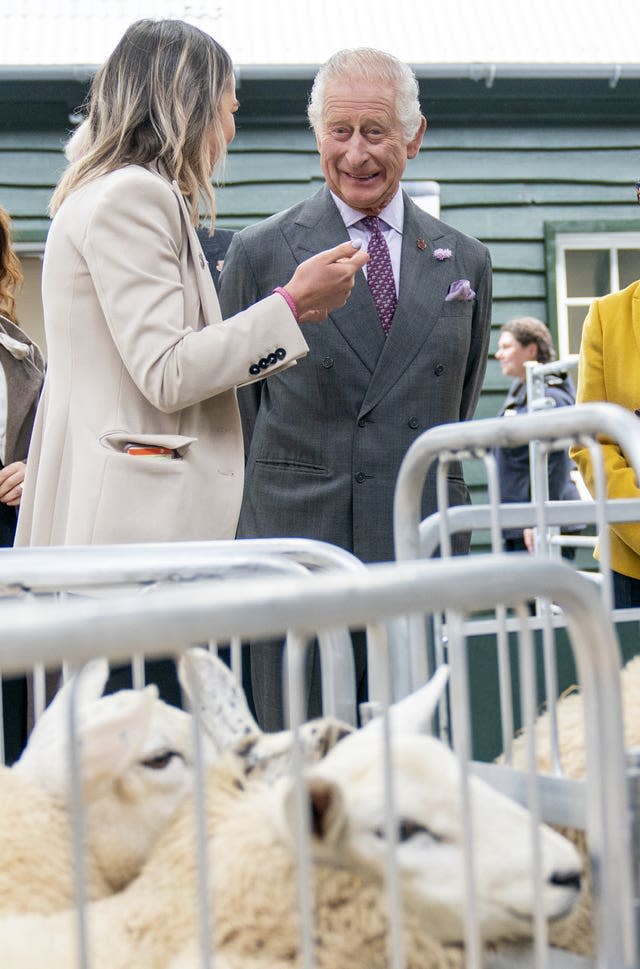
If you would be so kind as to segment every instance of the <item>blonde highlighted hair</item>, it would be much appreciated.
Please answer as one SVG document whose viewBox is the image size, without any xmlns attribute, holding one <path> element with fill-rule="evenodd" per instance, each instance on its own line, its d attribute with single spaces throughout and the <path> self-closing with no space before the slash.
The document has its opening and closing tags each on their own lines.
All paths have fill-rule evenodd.
<svg viewBox="0 0 640 969">
<path fill-rule="evenodd" d="M 13 248 L 11 238 L 11 220 L 9 214 L 0 206 L 0 313 L 15 323 L 14 313 L 15 301 L 15 293 L 22 283 L 23 276 L 18 258 Z"/>
<path fill-rule="evenodd" d="M 229 55 L 213 38 L 196 27 L 179 20 L 145 20 L 131 24 L 113 52 L 94 77 L 86 105 L 85 131 L 81 151 L 74 154 L 51 199 L 50 211 L 53 216 L 70 192 L 93 179 L 127 165 L 159 164 L 168 176 L 176 181 L 187 202 L 194 224 L 198 223 L 200 198 L 204 199 L 213 222 L 215 214 L 215 194 L 211 183 L 212 167 L 218 169 L 224 164 L 227 146 L 220 118 L 221 99 L 231 84 L 234 70 Z"/>
</svg>

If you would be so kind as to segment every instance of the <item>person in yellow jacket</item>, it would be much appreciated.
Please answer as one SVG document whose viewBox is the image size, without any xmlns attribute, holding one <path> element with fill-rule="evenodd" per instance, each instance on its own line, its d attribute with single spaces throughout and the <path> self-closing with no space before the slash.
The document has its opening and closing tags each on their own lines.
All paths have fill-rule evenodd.
<svg viewBox="0 0 640 969">
<path fill-rule="evenodd" d="M 605 401 L 615 403 L 640 415 L 640 279 L 624 289 L 593 301 L 585 321 L 581 341 L 577 393 L 577 403 Z M 610 540 L 614 601 L 615 608 L 640 607 L 640 522 L 610 525 Z M 603 449 L 608 498 L 640 498 L 640 486 L 635 473 L 616 443 L 605 443 Z M 588 448 L 576 445 L 570 451 L 591 494 L 595 495 L 594 476 Z"/>
</svg>

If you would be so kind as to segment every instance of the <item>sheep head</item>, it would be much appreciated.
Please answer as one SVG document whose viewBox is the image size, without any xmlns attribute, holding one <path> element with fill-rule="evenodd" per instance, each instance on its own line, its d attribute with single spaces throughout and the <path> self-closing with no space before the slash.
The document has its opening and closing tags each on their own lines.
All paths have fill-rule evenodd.
<svg viewBox="0 0 640 969">
<path fill-rule="evenodd" d="M 432 937 L 445 944 L 462 944 L 465 937 L 465 867 L 461 777 L 459 761 L 451 749 L 433 737 L 403 730 L 401 712 L 392 709 L 390 718 L 399 875 L 406 904 L 420 913 L 420 922 Z M 341 741 L 322 761 L 310 768 L 305 780 L 311 809 L 311 823 L 315 857 L 339 865 L 353 865 L 369 877 L 384 879 L 388 845 L 386 837 L 383 734 L 377 721 Z M 532 937 L 536 893 L 532 873 L 532 832 L 529 812 L 471 774 L 469 784 L 477 914 L 484 943 Z M 541 825 L 538 832 L 542 858 L 541 898 L 544 913 L 548 919 L 559 919 L 571 910 L 579 894 L 582 864 L 574 845 L 547 826 Z M 295 832 L 295 793 L 293 782 L 283 784 L 279 809 L 286 836 L 291 841 Z"/>
<path fill-rule="evenodd" d="M 37 785 L 59 803 L 71 810 L 69 754 L 69 727 L 73 706 L 79 746 L 85 829 L 89 855 L 105 881 L 113 890 L 119 889 L 139 872 L 159 836 L 191 787 L 194 771 L 192 716 L 160 700 L 155 686 L 151 685 L 142 690 L 124 690 L 102 696 L 108 673 L 107 661 L 100 659 L 88 663 L 78 674 L 63 685 L 34 727 L 24 752 L 12 770 Z M 205 741 L 205 761 L 211 764 L 216 754 Z"/>
</svg>

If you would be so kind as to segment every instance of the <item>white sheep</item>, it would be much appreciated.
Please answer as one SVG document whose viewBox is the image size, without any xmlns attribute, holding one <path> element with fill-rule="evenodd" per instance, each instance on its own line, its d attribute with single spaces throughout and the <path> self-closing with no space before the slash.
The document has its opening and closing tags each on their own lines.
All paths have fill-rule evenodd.
<svg viewBox="0 0 640 969">
<path fill-rule="evenodd" d="M 210 770 L 208 781 L 208 864 L 214 888 L 212 906 L 213 941 L 218 969 L 293 969 L 300 966 L 294 839 L 295 788 L 286 776 L 273 784 L 247 783 L 239 760 L 227 756 Z M 383 736 L 378 722 L 345 738 L 308 771 L 305 781 L 313 828 L 314 952 L 318 969 L 382 969 L 387 966 L 388 919 L 383 874 L 386 856 L 384 832 Z M 397 853 L 403 900 L 408 969 L 450 969 L 462 960 L 464 889 L 459 768 L 455 755 L 435 738 L 394 730 L 393 755 L 399 838 Z M 90 904 L 87 911 L 91 969 L 196 969 L 198 964 L 193 804 L 187 799 L 161 838 L 139 876 L 120 894 Z M 534 904 L 529 813 L 479 780 L 470 777 L 477 880 L 477 910 L 484 943 L 531 937 Z M 4 969 L 72 969 L 76 949 L 74 912 L 45 917 L 25 916 L 0 919 L 0 947 Z M 561 836 L 542 825 L 542 906 L 549 919 L 558 918 L 571 908 L 579 891 L 580 861 L 575 849 Z M 423 693 L 431 712 L 438 697 Z"/>
<path fill-rule="evenodd" d="M 0 768 L 0 911 L 48 912 L 71 905 L 74 895 L 70 842 L 70 801 L 68 731 L 72 694 L 76 691 L 77 727 L 81 756 L 88 898 L 101 898 L 124 887 L 139 871 L 160 834 L 193 784 L 193 722 L 190 715 L 159 700 L 153 684 L 142 691 L 124 690 L 102 697 L 108 674 L 106 661 L 98 660 L 88 664 L 58 692 L 33 729 L 24 753 L 12 768 Z M 180 679 L 192 702 L 198 704 L 204 721 L 203 745 L 206 765 L 225 750 L 237 750 L 245 775 L 273 779 L 289 768 L 293 738 L 289 730 L 272 736 L 261 731 L 251 716 L 245 698 L 229 669 L 211 653 L 195 648 L 184 655 L 179 666 Z M 302 732 L 304 759 L 314 762 L 350 728 L 329 718 L 304 725 Z"/>
<path fill-rule="evenodd" d="M 558 829 L 575 844 L 583 858 L 585 873 L 584 890 L 580 903 L 569 916 L 554 927 L 551 937 L 555 945 L 584 956 L 592 956 L 594 952 L 593 911 L 590 889 L 591 876 L 586 835 L 583 830 L 562 827 Z M 559 755 L 563 773 L 569 778 L 584 779 L 586 771 L 584 732 L 584 708 L 582 695 L 576 687 L 562 695 L 556 704 Z M 640 657 L 634 657 L 621 670 L 621 692 L 624 726 L 625 749 L 640 748 L 640 718 L 638 714 L 640 703 Z M 551 745 L 551 722 L 549 714 L 547 710 L 538 717 L 535 726 L 536 768 L 539 773 L 552 774 Z M 528 736 L 524 732 L 514 739 L 512 767 L 526 771 L 528 763 Z"/>
</svg>

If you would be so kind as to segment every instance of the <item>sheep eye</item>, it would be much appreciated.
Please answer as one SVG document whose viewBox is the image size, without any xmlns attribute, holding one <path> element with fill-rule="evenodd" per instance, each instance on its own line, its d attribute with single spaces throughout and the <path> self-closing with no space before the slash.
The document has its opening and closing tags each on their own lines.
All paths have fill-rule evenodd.
<svg viewBox="0 0 640 969">
<path fill-rule="evenodd" d="M 424 826 L 415 821 L 408 819 L 400 819 L 398 822 L 398 843 L 403 843 L 409 840 L 416 835 L 421 834 L 427 835 L 432 841 L 439 842 L 443 839 Z M 375 837 L 385 838 L 385 828 L 378 828 L 374 830 Z"/>
<path fill-rule="evenodd" d="M 398 839 L 400 843 L 407 841 L 417 834 L 426 834 L 431 838 L 435 840 L 440 840 L 433 835 L 433 833 L 423 826 L 414 821 L 403 819 L 398 822 Z"/>
<path fill-rule="evenodd" d="M 170 764 L 174 757 L 180 757 L 181 755 L 174 751 L 169 750 L 160 753 L 141 762 L 143 766 L 153 770 L 163 770 Z"/>
</svg>

